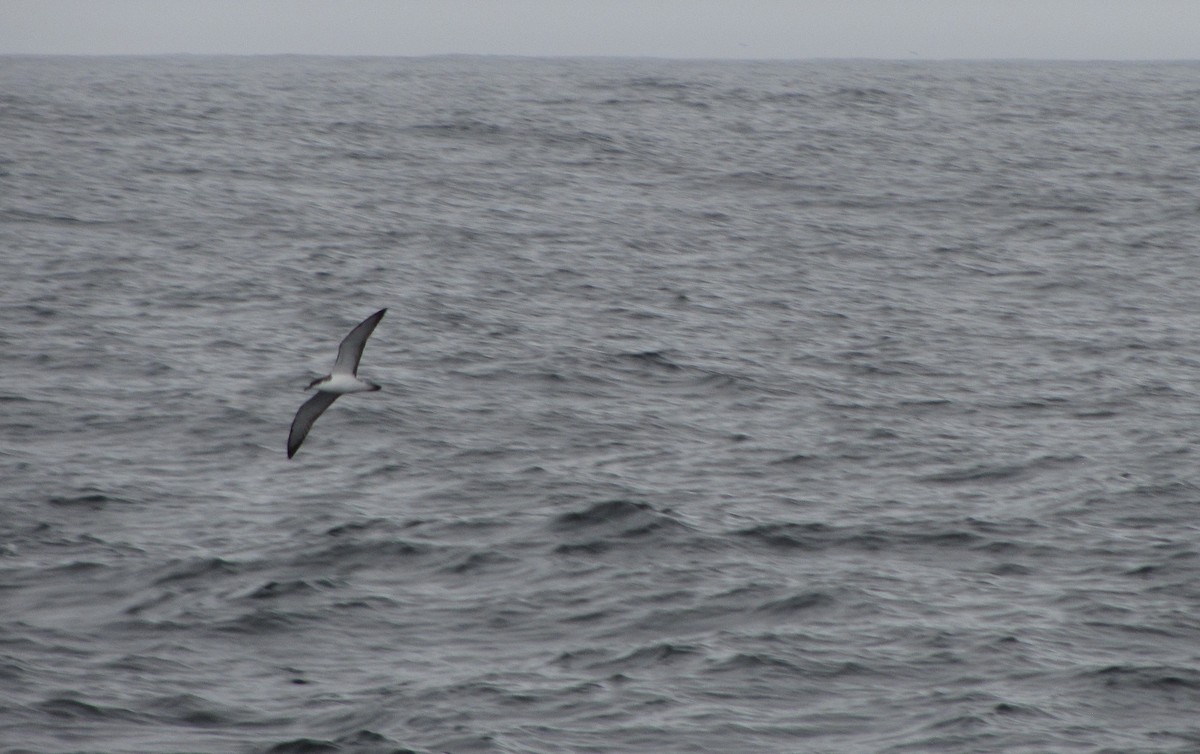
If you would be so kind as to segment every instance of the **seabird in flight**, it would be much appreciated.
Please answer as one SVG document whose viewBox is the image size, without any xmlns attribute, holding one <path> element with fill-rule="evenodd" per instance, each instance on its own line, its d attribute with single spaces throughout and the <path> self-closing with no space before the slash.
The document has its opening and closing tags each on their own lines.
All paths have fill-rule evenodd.
<svg viewBox="0 0 1200 754">
<path fill-rule="evenodd" d="M 317 388 L 317 392 L 300 407 L 292 423 L 287 443 L 287 453 L 289 460 L 296 453 L 316 419 L 342 394 L 380 390 L 381 386 L 356 377 L 357 369 L 366 341 L 386 312 L 386 308 L 378 311 L 360 323 L 342 340 L 330 374 L 314 380 L 306 389 Z"/>
</svg>

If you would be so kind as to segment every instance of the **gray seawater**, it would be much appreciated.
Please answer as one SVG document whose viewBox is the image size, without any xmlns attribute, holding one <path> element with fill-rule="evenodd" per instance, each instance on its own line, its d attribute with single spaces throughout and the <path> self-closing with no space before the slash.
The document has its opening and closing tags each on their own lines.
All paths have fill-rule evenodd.
<svg viewBox="0 0 1200 754">
<path fill-rule="evenodd" d="M 899 62 L 726 63 L 616 60 L 10 57 L 0 60 L 0 752 L 1200 752 L 1200 286 L 1200 65 Z M 290 462 L 283 451 L 290 418 L 350 327 L 380 307 L 391 309 L 368 344 L 360 372 L 385 390 L 338 400 Z"/>
</svg>

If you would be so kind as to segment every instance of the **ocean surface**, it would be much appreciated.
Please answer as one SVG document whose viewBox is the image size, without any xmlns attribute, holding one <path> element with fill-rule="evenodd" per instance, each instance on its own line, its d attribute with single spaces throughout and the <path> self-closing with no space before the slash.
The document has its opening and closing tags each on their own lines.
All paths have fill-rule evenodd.
<svg viewBox="0 0 1200 754">
<path fill-rule="evenodd" d="M 0 752 L 285 754 L 655 752 L 1200 752 L 1200 63 L 718 62 L 644 60 L 5 57 L 0 70 Z M 359 374 L 384 390 L 338 400 L 290 462 L 283 448 L 292 416 L 352 325 L 383 306 L 390 309 L 368 344 Z"/>
</svg>

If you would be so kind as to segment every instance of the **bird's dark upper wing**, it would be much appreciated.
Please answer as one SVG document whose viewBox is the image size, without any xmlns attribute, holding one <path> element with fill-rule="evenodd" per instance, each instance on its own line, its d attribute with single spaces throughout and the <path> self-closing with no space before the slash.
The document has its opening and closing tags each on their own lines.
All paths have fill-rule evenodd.
<svg viewBox="0 0 1200 754">
<path fill-rule="evenodd" d="M 289 459 L 293 457 L 307 435 L 311 427 L 316 420 L 337 398 L 339 394 L 330 392 L 318 391 L 299 408 L 292 423 L 287 443 L 287 454 Z"/>
<path fill-rule="evenodd" d="M 357 325 L 341 342 L 331 373 L 356 375 L 357 369 L 366 341 L 386 312 L 386 308 L 380 310 Z"/>
</svg>

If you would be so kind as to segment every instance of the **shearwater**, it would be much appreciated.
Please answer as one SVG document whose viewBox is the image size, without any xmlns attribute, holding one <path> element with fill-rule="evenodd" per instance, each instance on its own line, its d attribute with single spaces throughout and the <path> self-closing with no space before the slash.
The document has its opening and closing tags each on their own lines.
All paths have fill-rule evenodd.
<svg viewBox="0 0 1200 754">
<path fill-rule="evenodd" d="M 381 385 L 357 378 L 357 369 L 366 341 L 386 312 L 386 308 L 378 311 L 357 325 L 340 343 L 337 356 L 330 373 L 311 382 L 306 389 L 317 388 L 317 392 L 299 408 L 292 423 L 287 443 L 287 453 L 289 460 L 296 453 L 317 418 L 342 394 L 381 390 Z"/>
</svg>

